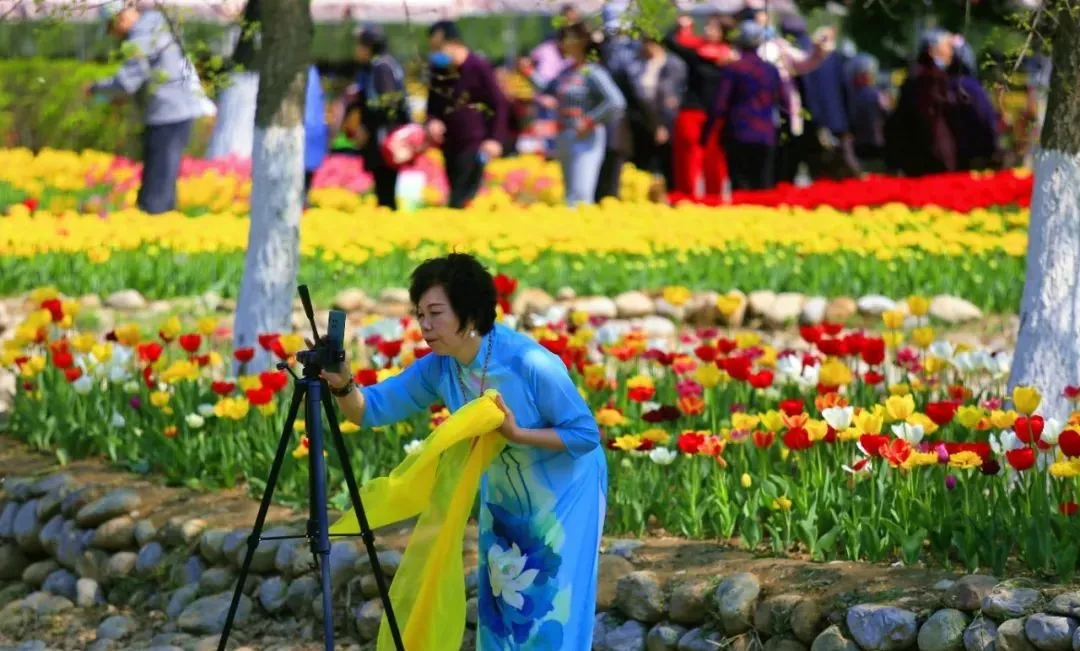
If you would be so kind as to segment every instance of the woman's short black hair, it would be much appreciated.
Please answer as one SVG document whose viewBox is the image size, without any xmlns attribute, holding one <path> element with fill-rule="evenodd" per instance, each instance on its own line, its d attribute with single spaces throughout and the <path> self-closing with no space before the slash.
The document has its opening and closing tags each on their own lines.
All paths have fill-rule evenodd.
<svg viewBox="0 0 1080 651">
<path fill-rule="evenodd" d="M 421 296 L 434 286 L 442 286 L 449 299 L 451 308 L 460 321 L 462 332 L 470 321 L 479 334 L 486 335 L 493 328 L 496 316 L 497 297 L 493 278 L 489 271 L 471 254 L 453 253 L 445 256 L 426 260 L 412 272 L 409 292 L 412 303 L 418 306 Z"/>
</svg>

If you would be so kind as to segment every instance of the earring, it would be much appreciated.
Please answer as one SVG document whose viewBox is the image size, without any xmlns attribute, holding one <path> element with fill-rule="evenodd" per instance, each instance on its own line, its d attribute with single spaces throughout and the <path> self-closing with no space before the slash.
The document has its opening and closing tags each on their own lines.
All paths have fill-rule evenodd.
<svg viewBox="0 0 1080 651">
<path fill-rule="evenodd" d="M 472 338 L 476 338 L 478 335 L 478 333 L 475 329 L 471 331 L 470 335 Z"/>
</svg>

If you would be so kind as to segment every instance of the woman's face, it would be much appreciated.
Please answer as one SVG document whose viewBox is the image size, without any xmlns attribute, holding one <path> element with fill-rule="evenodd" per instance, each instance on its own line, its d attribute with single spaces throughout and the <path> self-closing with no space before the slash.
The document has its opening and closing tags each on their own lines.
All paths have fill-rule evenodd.
<svg viewBox="0 0 1080 651">
<path fill-rule="evenodd" d="M 447 355 L 458 349 L 469 336 L 469 327 L 461 331 L 461 322 L 452 309 L 444 288 L 439 284 L 428 289 L 420 298 L 416 312 L 422 335 L 430 348 L 435 354 Z"/>
<path fill-rule="evenodd" d="M 363 64 L 369 63 L 371 61 L 372 57 L 371 49 L 365 44 L 361 43 L 356 43 L 354 50 L 354 57 L 357 62 Z"/>
<path fill-rule="evenodd" d="M 584 41 L 578 37 L 569 35 L 563 37 L 560 43 L 560 49 L 564 57 L 576 59 L 584 58 L 585 47 L 586 45 Z"/>
</svg>

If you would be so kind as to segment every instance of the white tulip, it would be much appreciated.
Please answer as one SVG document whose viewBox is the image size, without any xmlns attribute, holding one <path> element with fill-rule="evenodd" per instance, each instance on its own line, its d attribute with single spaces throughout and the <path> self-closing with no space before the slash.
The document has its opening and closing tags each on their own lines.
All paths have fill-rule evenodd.
<svg viewBox="0 0 1080 651">
<path fill-rule="evenodd" d="M 896 437 L 904 440 L 912 446 L 917 445 L 923 438 L 924 434 L 924 430 L 921 425 L 904 422 L 892 424 L 891 430 Z"/>
<path fill-rule="evenodd" d="M 854 411 L 854 407 L 849 406 L 845 407 L 831 407 L 827 408 L 822 411 L 822 417 L 833 430 L 837 432 L 841 432 L 846 430 L 850 427 Z"/>
<path fill-rule="evenodd" d="M 658 465 L 668 465 L 672 463 L 677 456 L 677 452 L 669 448 L 663 447 L 659 447 L 652 449 L 649 453 L 649 458 Z"/>
<path fill-rule="evenodd" d="M 196 413 L 192 413 L 187 415 L 185 419 L 186 423 L 190 429 L 199 429 L 206 423 L 203 417 Z"/>
<path fill-rule="evenodd" d="M 111 426 L 118 429 L 122 428 L 126 425 L 126 421 L 122 415 L 114 411 L 111 418 Z"/>
<path fill-rule="evenodd" d="M 1049 418 L 1044 421 L 1044 427 L 1041 436 L 1042 441 L 1051 446 L 1057 445 L 1061 434 L 1064 428 L 1064 424 L 1055 418 Z"/>
<path fill-rule="evenodd" d="M 214 413 L 214 405 L 207 403 L 203 403 L 197 406 L 198 413 L 205 418 L 212 416 Z"/>
<path fill-rule="evenodd" d="M 423 441 L 418 439 L 415 439 L 404 445 L 404 450 L 406 455 L 410 455 L 421 448 Z"/>
<path fill-rule="evenodd" d="M 76 393 L 83 395 L 89 394 L 93 387 L 93 381 L 88 375 L 82 375 L 71 384 Z"/>
</svg>

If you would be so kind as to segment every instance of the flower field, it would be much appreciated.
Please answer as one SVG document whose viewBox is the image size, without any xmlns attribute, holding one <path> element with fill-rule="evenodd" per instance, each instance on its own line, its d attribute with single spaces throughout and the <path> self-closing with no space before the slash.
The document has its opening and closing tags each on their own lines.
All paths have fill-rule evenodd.
<svg viewBox="0 0 1080 651">
<path fill-rule="evenodd" d="M 419 259 L 451 249 L 470 250 L 523 284 L 553 292 L 566 285 L 583 294 L 613 294 L 632 289 L 680 284 L 693 288 L 765 288 L 830 296 L 878 293 L 889 296 L 955 294 L 990 312 L 1014 311 L 1022 291 L 1031 176 L 1023 171 L 953 175 L 913 180 L 881 178 L 734 195 L 731 204 L 719 207 L 679 199 L 672 206 L 645 201 L 650 179 L 634 169 L 625 174 L 623 201 L 573 210 L 560 205 L 561 185 L 556 166 L 534 158 L 500 160 L 490 166 L 485 192 L 464 212 L 440 208 L 446 188 L 437 159 L 424 159 L 416 171 L 426 174 L 424 209 L 384 216 L 374 207 L 368 178 L 356 160 L 333 156 L 316 176 L 309 209 L 301 220 L 301 277 L 325 279 L 313 286 L 324 292 L 346 285 L 373 291 L 400 284 Z M 151 217 L 134 210 L 138 165 L 105 153 L 0 151 L 0 249 L 0 293 L 11 294 L 52 283 L 69 296 L 133 288 L 152 298 L 167 298 L 214 289 L 229 297 L 239 285 L 248 230 L 249 172 L 237 162 L 185 161 L 178 212 Z"/>
<path fill-rule="evenodd" d="M 885 312 L 877 329 L 852 331 L 834 323 L 801 328 L 805 351 L 776 350 L 754 335 L 713 329 L 683 330 L 674 348 L 653 349 L 643 332 L 625 330 L 618 338 L 597 335 L 606 326 L 577 312 L 530 334 L 565 361 L 601 425 L 610 466 L 608 533 L 637 534 L 658 527 L 682 536 L 729 540 L 753 550 L 804 554 L 816 559 L 918 560 L 1000 573 L 1015 558 L 1034 571 L 1070 578 L 1077 567 L 1080 457 L 1080 411 L 1063 423 L 1039 416 L 1040 394 L 1027 386 L 1003 393 L 1011 359 L 1007 352 L 970 349 L 945 342 L 924 322 L 928 299 L 911 295 L 904 311 Z M 102 456 L 138 472 L 157 471 L 176 482 L 207 488 L 246 482 L 258 494 L 269 468 L 292 382 L 284 371 L 230 374 L 234 359 L 243 365 L 256 351 L 229 349 L 229 330 L 212 317 L 189 321 L 171 317 L 152 330 L 125 323 L 102 337 L 70 327 L 79 304 L 61 300 L 54 287 L 33 292 L 34 309 L 4 346 L 2 363 L 16 373 L 17 388 L 11 425 L 15 436 L 63 458 Z M 351 357 L 359 383 L 378 383 L 427 353 L 414 321 L 372 319 L 361 332 L 365 346 Z M 449 414 L 439 404 L 409 421 L 375 431 L 344 427 L 354 463 L 362 480 L 387 471 Z M 300 439 L 284 469 L 277 496 L 296 503 L 307 502 L 306 449 Z M 266 333 L 258 344 L 291 365 L 303 339 L 296 333 Z M 346 498 L 340 471 L 331 455 L 331 488 L 338 507 Z M 1059 389 L 1072 398 L 1080 397 L 1080 388 L 1064 385 Z"/>
</svg>

